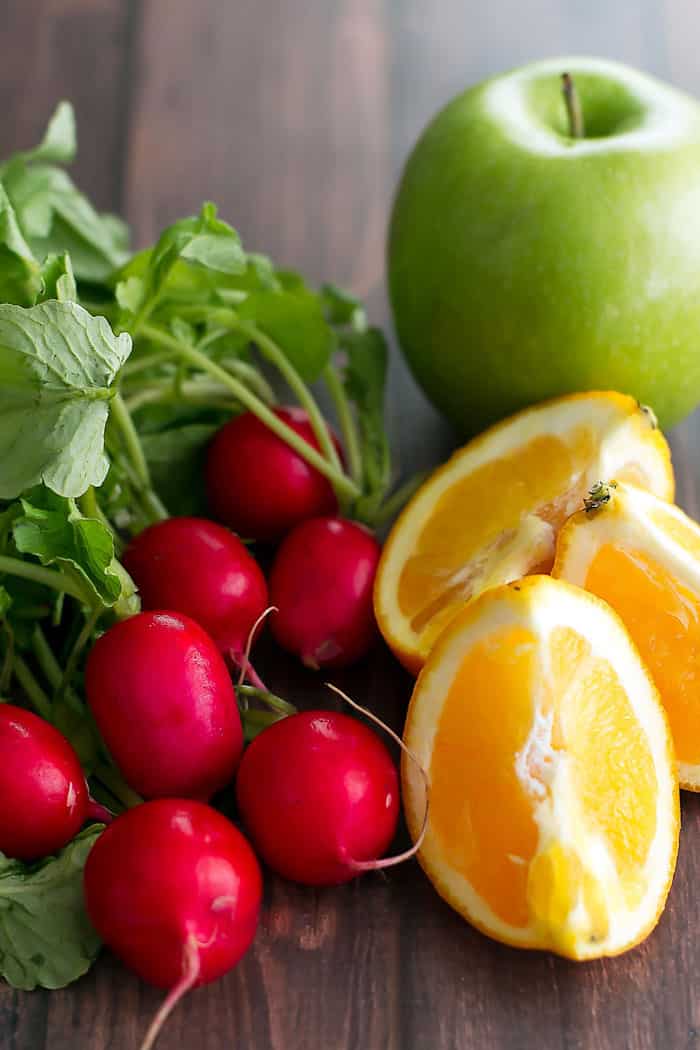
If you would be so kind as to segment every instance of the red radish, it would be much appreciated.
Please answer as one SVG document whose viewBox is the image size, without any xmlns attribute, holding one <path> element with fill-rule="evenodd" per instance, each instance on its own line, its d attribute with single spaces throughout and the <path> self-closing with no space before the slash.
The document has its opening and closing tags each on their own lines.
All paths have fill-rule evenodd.
<svg viewBox="0 0 700 1050">
<path fill-rule="evenodd" d="M 376 634 L 372 600 L 373 585 L 380 554 L 380 546 L 372 534 L 362 525 L 336 517 L 312 518 L 301 524 L 284 540 L 277 553 L 270 575 L 270 602 L 279 611 L 270 619 L 272 632 L 281 646 L 298 655 L 307 666 L 337 668 L 346 666 L 362 658 L 370 648 Z"/>
<path fill-rule="evenodd" d="M 246 749 L 237 774 L 236 790 L 240 813 L 258 853 L 273 870 L 288 879 L 310 885 L 331 885 L 348 881 L 363 871 L 381 866 L 377 860 L 389 846 L 396 830 L 399 808 L 398 774 L 388 750 L 374 732 L 351 716 L 330 711 L 310 711 L 287 717 L 261 732 Z"/>
<path fill-rule="evenodd" d="M 337 509 L 337 500 L 330 482 L 254 415 L 246 412 L 227 423 L 214 437 L 207 456 L 206 473 L 208 500 L 214 515 L 242 536 L 268 542 L 278 540 L 300 522 L 315 515 L 334 513 Z M 275 415 L 319 452 L 319 445 L 305 410 L 294 405 L 274 409 Z M 343 456 L 337 439 L 331 434 L 338 453 Z"/>
<path fill-rule="evenodd" d="M 95 644 L 87 660 L 85 682 L 88 702 L 107 747 L 130 786 L 146 797 L 181 796 L 206 800 L 232 780 L 243 746 L 242 728 L 235 695 L 227 667 L 214 642 L 196 622 L 181 614 L 165 611 L 144 612 L 113 625 Z"/>
<path fill-rule="evenodd" d="M 0 851 L 9 857 L 30 861 L 52 854 L 72 840 L 86 820 L 92 816 L 103 820 L 107 811 L 91 802 L 84 774 L 78 757 L 68 740 L 45 720 L 19 707 L 4 703 L 0 707 Z"/>
<path fill-rule="evenodd" d="M 263 573 L 243 543 L 226 528 L 205 519 L 179 516 L 149 526 L 132 541 L 123 556 L 124 565 L 137 584 L 144 609 L 168 609 L 185 614 L 201 625 L 214 640 L 224 654 L 240 662 L 253 626 L 268 605 L 267 586 Z"/>
<path fill-rule="evenodd" d="M 224 816 L 203 803 L 174 799 L 147 802 L 119 816 L 98 839 L 88 856 L 84 876 L 86 906 L 92 923 L 103 940 L 127 966 L 146 981 L 171 990 L 142 1045 L 142 1050 L 151 1047 L 169 1012 L 189 989 L 220 978 L 240 960 L 254 939 L 261 905 L 262 882 L 259 864 L 247 841 Z"/>
</svg>

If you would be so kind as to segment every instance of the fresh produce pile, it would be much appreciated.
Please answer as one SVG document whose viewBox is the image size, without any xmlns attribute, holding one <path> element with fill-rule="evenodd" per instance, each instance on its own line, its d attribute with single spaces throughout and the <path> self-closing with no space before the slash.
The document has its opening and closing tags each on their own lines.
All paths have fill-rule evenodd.
<svg viewBox="0 0 700 1050">
<path fill-rule="evenodd" d="M 575 393 L 529 407 L 471 440 L 414 493 L 414 480 L 394 492 L 383 415 L 387 347 L 354 298 L 329 285 L 315 292 L 300 277 L 248 252 L 211 205 L 167 228 L 152 248 L 130 256 L 122 222 L 97 213 L 62 170 L 76 149 L 72 110 L 63 103 L 39 146 L 0 165 L 0 897 L 0 973 L 17 988 L 62 987 L 88 970 L 103 940 L 136 973 L 169 992 L 142 1046 L 147 1050 L 181 995 L 235 966 L 255 937 L 263 888 L 259 859 L 281 876 L 309 885 L 333 885 L 417 855 L 438 892 L 476 927 L 506 943 L 584 959 L 619 953 L 640 942 L 658 922 L 673 876 L 679 836 L 679 786 L 700 791 L 700 726 L 696 688 L 700 642 L 700 527 L 677 508 L 669 449 L 653 413 L 632 396 L 609 390 Z M 399 818 L 399 777 L 382 737 L 350 713 L 302 712 L 269 690 L 250 656 L 266 618 L 276 641 L 313 670 L 342 668 L 366 656 L 379 629 L 398 659 L 418 677 L 401 739 L 403 803 L 413 847 L 386 858 Z M 453 415 L 483 399 L 483 383 L 455 384 L 420 326 L 440 338 L 440 310 L 423 308 L 440 281 L 421 280 L 435 217 L 421 205 L 414 238 L 403 204 L 418 186 L 408 168 L 394 221 L 391 259 L 399 332 L 420 340 L 411 350 Z M 572 120 L 569 142 L 553 107 L 546 167 L 558 164 L 575 143 L 598 157 L 608 147 L 586 147 L 581 120 Z M 243 832 L 210 803 L 232 787 Z M 456 303 L 489 306 L 477 279 L 466 297 L 455 280 Z M 411 496 L 382 551 L 375 533 Z M 600 68 L 581 67 L 590 113 Z M 337 434 L 318 407 L 319 386 L 333 403 Z M 439 123 L 470 109 L 479 92 L 448 110 Z M 253 555 L 267 544 L 272 565 L 266 576 Z M 662 398 L 669 419 L 690 406 Z M 487 255 L 469 251 L 506 288 Z M 623 110 L 608 139 L 627 135 Z M 504 414 L 500 392 L 483 417 Z M 514 306 L 510 319 L 520 340 L 524 321 Z M 515 77 L 548 77 L 550 63 Z M 552 369 L 519 369 L 539 383 Z M 506 388 L 515 371 L 506 339 Z M 571 116 L 574 81 L 564 76 Z M 512 404 L 534 400 L 528 385 Z M 564 365 L 571 349 L 553 340 Z"/>
<path fill-rule="evenodd" d="M 17 988 L 62 987 L 88 970 L 103 938 L 138 974 L 179 994 L 230 969 L 256 933 L 262 879 L 254 851 L 229 820 L 206 804 L 238 774 L 238 809 L 258 852 L 275 871 L 309 884 L 339 883 L 378 865 L 397 828 L 399 778 L 379 735 L 351 716 L 322 711 L 302 714 L 268 690 L 250 660 L 250 648 L 267 615 L 278 642 L 313 669 L 344 667 L 365 655 L 376 637 L 371 592 L 381 549 L 372 529 L 391 516 L 409 490 L 390 495 L 391 463 L 383 419 L 386 346 L 356 300 L 330 285 L 314 292 L 300 276 L 246 251 L 212 204 L 167 228 L 153 247 L 131 256 L 123 223 L 96 211 L 63 170 L 76 151 L 72 109 L 62 102 L 37 148 L 11 156 L 0 168 L 0 656 L 0 973 Z M 279 544 L 267 582 L 247 542 Z M 336 413 L 340 437 L 328 425 L 309 384 L 323 385 Z M 277 404 L 280 384 L 291 404 Z"/>
</svg>

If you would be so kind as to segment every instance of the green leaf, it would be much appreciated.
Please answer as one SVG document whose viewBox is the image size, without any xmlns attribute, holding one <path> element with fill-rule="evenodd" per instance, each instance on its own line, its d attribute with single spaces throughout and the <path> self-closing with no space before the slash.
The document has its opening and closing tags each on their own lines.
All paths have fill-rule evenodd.
<svg viewBox="0 0 700 1050">
<path fill-rule="evenodd" d="M 321 302 L 318 296 L 304 286 L 294 291 L 273 291 L 254 292 L 248 296 L 238 309 L 239 318 L 251 322 L 274 341 L 305 381 L 312 382 L 318 378 L 328 363 L 335 345 L 335 336 L 325 319 Z"/>
<path fill-rule="evenodd" d="M 100 941 L 88 919 L 84 905 L 83 872 L 88 854 L 103 829 L 103 825 L 93 825 L 83 831 L 55 857 L 50 857 L 30 866 L 0 855 L 0 973 L 12 987 L 30 991 L 38 986 L 50 989 L 65 987 L 87 972 L 99 953 Z"/>
<path fill-rule="evenodd" d="M 124 254 L 128 253 L 131 233 L 128 223 L 118 215 L 110 213 L 100 213 L 101 224 L 106 234 L 109 238 L 113 246 L 114 250 Z"/>
<path fill-rule="evenodd" d="M 206 497 L 204 481 L 204 465 L 207 447 L 211 439 L 219 428 L 220 423 L 190 423 L 179 427 L 141 436 L 142 444 L 150 469 L 153 482 L 159 494 L 174 515 L 195 515 L 206 510 Z"/>
<path fill-rule="evenodd" d="M 58 105 L 48 124 L 43 138 L 38 146 L 21 154 L 23 161 L 41 161 L 47 163 L 69 164 L 74 160 L 77 148 L 75 118 L 73 107 L 68 101 L 62 100 Z"/>
<path fill-rule="evenodd" d="M 57 494 L 74 497 L 81 495 L 91 484 L 99 487 L 109 467 L 104 452 L 104 433 L 113 380 L 130 353 L 131 341 L 128 335 L 115 336 L 105 318 L 93 317 L 76 303 L 50 301 L 27 309 L 7 304 L 0 305 L 0 498 L 11 499 L 42 481 Z"/>
<path fill-rule="evenodd" d="M 364 490 L 368 498 L 366 513 L 373 514 L 390 485 L 391 475 L 390 453 L 384 423 L 384 409 L 385 391 L 388 362 L 388 349 L 381 331 L 375 327 L 362 331 L 354 331 L 344 334 L 340 342 L 346 356 L 343 378 L 348 396 L 355 405 L 361 438 L 364 475 Z"/>
<path fill-rule="evenodd" d="M 328 283 L 322 286 L 320 293 L 328 321 L 332 324 L 341 326 L 352 325 L 357 328 L 365 327 L 365 311 L 360 301 L 350 293 L 332 284 Z"/>
<path fill-rule="evenodd" d="M 136 314 L 144 302 L 146 293 L 145 284 L 142 278 L 137 276 L 131 276 L 117 283 L 115 291 L 115 296 L 119 305 L 124 311 Z"/>
<path fill-rule="evenodd" d="M 152 310 L 174 271 L 183 263 L 222 275 L 243 274 L 246 270 L 246 256 L 237 233 L 227 224 L 217 218 L 215 205 L 205 202 L 199 215 L 179 220 L 164 230 L 152 251 L 139 253 L 121 270 L 117 287 L 117 298 L 124 312 L 123 326 L 128 328 L 130 323 L 137 314 L 146 315 Z"/>
<path fill-rule="evenodd" d="M 72 108 L 66 103 L 61 103 L 50 121 L 43 139 L 37 147 L 14 155 L 0 167 L 0 177 L 15 211 L 19 227 L 35 255 L 40 258 L 69 250 L 77 279 L 100 284 L 105 282 L 111 273 L 125 261 L 124 224 L 113 217 L 100 215 L 85 196 L 79 191 L 65 171 L 56 165 L 69 163 L 75 155 L 75 126 Z"/>
<path fill-rule="evenodd" d="M 41 274 L 43 287 L 37 301 L 43 301 L 54 299 L 61 301 L 77 301 L 77 288 L 69 254 L 65 252 L 60 255 L 48 255 L 41 268 Z"/>
<path fill-rule="evenodd" d="M 19 227 L 15 213 L 2 183 L 0 183 L 0 298 L 4 301 L 26 306 L 33 303 L 41 286 L 39 266 Z"/>
<path fill-rule="evenodd" d="M 70 252 L 78 278 L 86 281 L 103 282 L 123 260 L 123 249 L 115 243 L 112 224 L 106 224 L 85 196 L 79 192 L 68 175 L 60 169 L 38 166 L 6 183 L 9 197 L 15 201 L 13 194 L 20 194 L 19 221 L 38 257 L 66 250 Z"/>
<path fill-rule="evenodd" d="M 112 533 L 101 521 L 84 517 L 73 500 L 59 496 L 45 488 L 39 486 L 21 500 L 23 514 L 14 521 L 13 538 L 19 552 L 37 557 L 44 566 L 55 564 L 73 569 L 86 581 L 97 599 L 107 606 L 115 605 L 122 593 L 122 579 L 117 567 Z"/>
<path fill-rule="evenodd" d="M 0 585 L 0 618 L 4 618 L 7 614 L 12 604 L 12 597 L 4 586 Z"/>
</svg>

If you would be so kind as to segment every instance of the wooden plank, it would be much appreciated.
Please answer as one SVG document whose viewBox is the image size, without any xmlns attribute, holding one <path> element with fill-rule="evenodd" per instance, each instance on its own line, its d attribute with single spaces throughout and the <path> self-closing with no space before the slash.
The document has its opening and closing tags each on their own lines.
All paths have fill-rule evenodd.
<svg viewBox="0 0 700 1050">
<path fill-rule="evenodd" d="M 131 23 L 131 4 L 122 0 L 23 0 L 9 5 L 4 15 L 2 61 L 0 65 L 0 101 L 3 115 L 1 137 L 2 154 L 34 144 L 42 134 L 48 119 L 59 100 L 65 97 L 73 102 L 78 122 L 79 154 L 73 171 L 77 182 L 100 208 L 115 210 L 120 207 L 122 175 L 125 163 L 123 125 L 129 90 L 128 48 Z"/>
</svg>

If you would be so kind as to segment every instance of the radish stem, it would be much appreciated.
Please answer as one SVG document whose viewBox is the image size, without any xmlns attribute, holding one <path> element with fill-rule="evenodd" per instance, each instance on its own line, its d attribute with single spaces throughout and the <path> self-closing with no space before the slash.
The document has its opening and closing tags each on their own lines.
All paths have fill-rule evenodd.
<svg viewBox="0 0 700 1050">
<path fill-rule="evenodd" d="M 381 507 L 374 520 L 374 524 L 378 528 L 387 523 L 394 517 L 420 488 L 428 476 L 427 472 L 423 472 L 414 476 L 396 490 Z"/>
<path fill-rule="evenodd" d="M 86 601 L 85 590 L 76 582 L 68 578 L 64 572 L 55 570 L 10 556 L 0 555 L 0 575 L 5 574 L 15 576 L 41 584 L 59 592 L 64 592 L 82 602 Z"/>
<path fill-rule="evenodd" d="M 154 521 L 166 519 L 169 515 L 166 509 L 153 489 L 149 469 L 138 434 L 135 427 L 128 408 L 121 394 L 117 392 L 114 397 L 112 403 L 111 415 L 120 431 L 125 450 L 140 484 L 142 499 L 145 507 Z"/>
<path fill-rule="evenodd" d="M 339 496 L 352 500 L 356 499 L 361 494 L 359 488 L 347 475 L 332 466 L 326 458 L 275 415 L 273 411 L 258 397 L 249 391 L 245 385 L 199 351 L 181 342 L 174 337 L 151 326 L 144 326 L 143 332 L 150 340 L 173 348 L 184 358 L 201 370 L 207 372 L 228 388 L 241 403 L 321 474 L 329 480 Z"/>
<path fill-rule="evenodd" d="M 50 699 L 37 680 L 24 660 L 19 654 L 15 652 L 13 669 L 15 677 L 36 710 L 43 718 L 50 722 L 52 718 L 52 711 Z"/>
<path fill-rule="evenodd" d="M 238 321 L 236 327 L 250 338 L 258 347 L 261 352 L 280 372 L 301 405 L 306 411 L 315 435 L 326 458 L 335 469 L 342 472 L 341 464 L 327 425 L 321 413 L 318 405 L 309 388 L 275 341 L 253 323 Z"/>
<path fill-rule="evenodd" d="M 71 649 L 59 683 L 56 689 L 57 697 L 63 698 L 77 667 L 81 655 L 85 647 L 90 640 L 98 621 L 105 609 L 100 606 L 95 606 L 88 614 L 77 638 Z"/>
<path fill-rule="evenodd" d="M 246 698 L 257 699 L 266 704 L 275 712 L 285 716 L 297 713 L 297 708 L 287 701 L 265 689 L 261 689 L 255 686 L 245 685 L 238 685 L 236 688 L 237 693 L 241 693 Z"/>
<path fill-rule="evenodd" d="M 357 429 L 350 405 L 338 373 L 333 364 L 329 363 L 324 372 L 323 377 L 334 405 L 338 419 L 352 479 L 358 485 L 362 484 L 363 470 L 362 457 Z"/>
<path fill-rule="evenodd" d="M 143 799 L 129 787 L 115 768 L 103 762 L 97 764 L 94 774 L 120 803 L 126 808 L 132 808 L 142 803 Z"/>
</svg>

